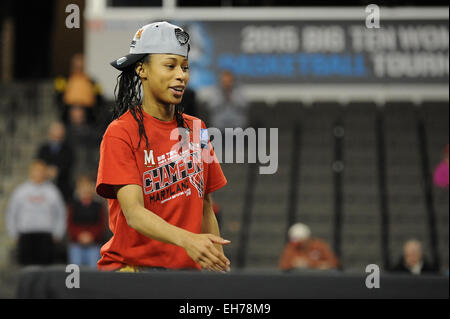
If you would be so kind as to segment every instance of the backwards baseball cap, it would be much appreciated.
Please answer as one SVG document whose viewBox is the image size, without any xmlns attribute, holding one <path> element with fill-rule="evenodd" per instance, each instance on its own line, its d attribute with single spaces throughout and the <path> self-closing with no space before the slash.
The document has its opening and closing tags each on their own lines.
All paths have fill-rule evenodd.
<svg viewBox="0 0 450 319">
<path fill-rule="evenodd" d="M 144 26 L 137 31 L 131 43 L 129 54 L 117 59 L 110 63 L 112 66 L 121 71 L 132 65 L 150 53 L 171 54 L 181 55 L 187 58 L 190 47 L 189 40 L 189 34 L 179 27 L 164 21 L 150 24 Z"/>
</svg>

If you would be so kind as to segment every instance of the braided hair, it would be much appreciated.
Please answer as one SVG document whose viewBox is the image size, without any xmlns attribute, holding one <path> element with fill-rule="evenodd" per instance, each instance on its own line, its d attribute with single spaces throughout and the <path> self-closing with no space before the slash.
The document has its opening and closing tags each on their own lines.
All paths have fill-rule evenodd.
<svg viewBox="0 0 450 319">
<path fill-rule="evenodd" d="M 129 110 L 132 115 L 138 124 L 140 137 L 138 147 L 139 149 L 142 138 L 144 137 L 146 142 L 146 148 L 149 149 L 149 141 L 145 130 L 143 118 L 144 119 L 142 108 L 142 98 L 141 94 L 142 82 L 140 78 L 136 73 L 135 69 L 138 63 L 149 63 L 151 54 L 148 54 L 139 61 L 123 70 L 121 74 L 117 78 L 116 85 L 114 91 L 115 99 L 115 103 L 113 107 L 113 120 L 117 119 Z M 188 126 L 185 122 L 183 115 L 184 108 L 181 104 L 175 105 L 175 117 L 178 127 L 179 127 L 189 130 Z"/>
</svg>

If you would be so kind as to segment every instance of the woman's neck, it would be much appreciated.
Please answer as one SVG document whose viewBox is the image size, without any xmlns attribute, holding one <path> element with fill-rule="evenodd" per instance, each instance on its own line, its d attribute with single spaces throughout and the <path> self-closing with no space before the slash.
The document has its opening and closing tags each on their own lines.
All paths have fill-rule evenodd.
<svg viewBox="0 0 450 319">
<path fill-rule="evenodd" d="M 162 121 L 171 121 L 174 119 L 175 109 L 175 105 L 167 104 L 160 103 L 153 99 L 148 98 L 144 95 L 143 103 L 142 107 L 145 112 L 151 116 L 152 116 Z"/>
</svg>

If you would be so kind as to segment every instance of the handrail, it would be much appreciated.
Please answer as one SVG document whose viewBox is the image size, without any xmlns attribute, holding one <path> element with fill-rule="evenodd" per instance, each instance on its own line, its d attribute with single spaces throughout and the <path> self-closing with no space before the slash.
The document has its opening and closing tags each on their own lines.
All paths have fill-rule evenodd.
<svg viewBox="0 0 450 319">
<path fill-rule="evenodd" d="M 333 129 L 334 143 L 334 161 L 332 166 L 333 174 L 334 198 L 334 215 L 333 226 L 334 230 L 333 243 L 334 252 L 339 259 L 341 258 L 341 239 L 342 227 L 343 205 L 343 182 L 344 162 L 343 151 L 344 153 L 343 144 L 345 132 L 341 116 L 339 116 L 334 123 Z"/>
<path fill-rule="evenodd" d="M 293 138 L 291 164 L 291 176 L 290 180 L 288 204 L 287 211 L 287 226 L 286 233 L 285 242 L 288 242 L 288 231 L 291 226 L 296 222 L 296 215 L 298 204 L 298 200 L 297 196 L 299 187 L 299 176 L 300 170 L 302 149 L 301 136 L 302 128 L 301 123 L 296 123 L 293 129 Z"/>
<path fill-rule="evenodd" d="M 431 247 L 430 251 L 431 255 L 432 263 L 435 269 L 439 269 L 440 263 L 440 259 L 438 237 L 438 232 L 436 222 L 436 212 L 434 207 L 432 182 L 429 169 L 430 168 L 429 161 L 427 137 L 427 133 L 423 117 L 421 110 L 417 109 L 416 114 L 417 135 L 419 144 L 419 155 L 421 160 L 422 182 L 423 189 L 427 214 L 427 218 L 429 234 L 429 238 Z"/>
</svg>

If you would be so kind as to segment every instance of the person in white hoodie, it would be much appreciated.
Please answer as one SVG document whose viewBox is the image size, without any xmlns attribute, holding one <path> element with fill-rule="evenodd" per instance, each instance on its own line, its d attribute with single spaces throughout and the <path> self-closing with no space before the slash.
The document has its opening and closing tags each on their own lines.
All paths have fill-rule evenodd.
<svg viewBox="0 0 450 319">
<path fill-rule="evenodd" d="M 9 201 L 6 212 L 6 225 L 8 233 L 11 237 L 17 240 L 17 251 L 18 263 L 21 265 L 47 265 L 53 263 L 54 247 L 54 242 L 62 239 L 66 230 L 66 208 L 61 193 L 54 184 L 47 180 L 47 165 L 42 161 L 36 160 L 31 163 L 29 170 L 29 180 L 16 188 L 13 193 Z"/>
</svg>

